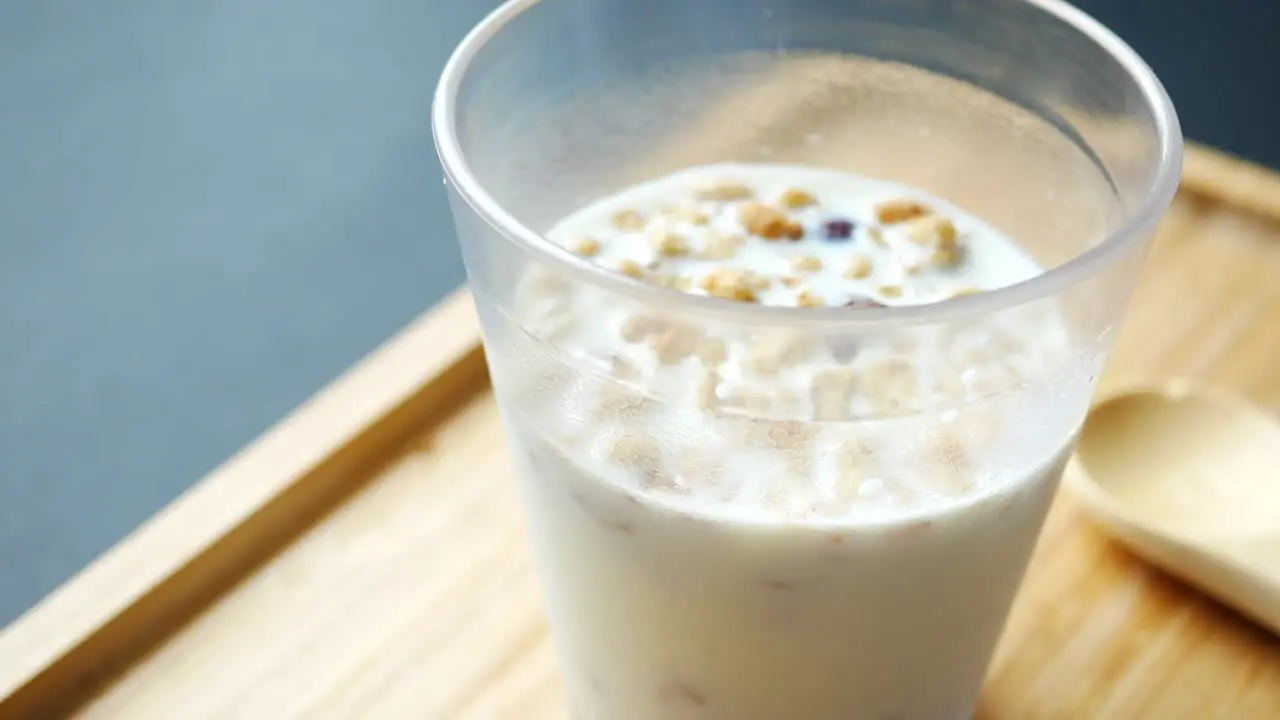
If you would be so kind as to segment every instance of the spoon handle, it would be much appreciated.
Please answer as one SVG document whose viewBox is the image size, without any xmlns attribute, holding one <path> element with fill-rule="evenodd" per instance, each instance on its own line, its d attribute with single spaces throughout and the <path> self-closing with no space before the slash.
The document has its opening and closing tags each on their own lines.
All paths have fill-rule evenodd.
<svg viewBox="0 0 1280 720">
<path fill-rule="evenodd" d="M 1218 558 L 1223 575 L 1215 590 L 1217 595 L 1275 632 L 1280 634 L 1280 535 L 1232 548 L 1230 552 Z"/>
</svg>

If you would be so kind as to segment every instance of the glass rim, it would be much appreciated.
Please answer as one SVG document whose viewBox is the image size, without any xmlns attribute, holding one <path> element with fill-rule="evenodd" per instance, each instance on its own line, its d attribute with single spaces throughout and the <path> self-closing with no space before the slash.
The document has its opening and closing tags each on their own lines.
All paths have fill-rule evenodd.
<svg viewBox="0 0 1280 720">
<path fill-rule="evenodd" d="M 507 0 L 471 29 L 448 58 L 435 91 L 431 115 L 433 138 L 447 181 L 485 223 L 527 251 L 550 260 L 576 278 L 653 306 L 678 305 L 680 310 L 760 324 L 810 325 L 918 325 L 986 314 L 1030 303 L 1060 292 L 1100 272 L 1152 232 L 1175 195 L 1181 177 L 1183 140 L 1177 115 L 1169 95 L 1149 65 L 1128 44 L 1100 22 L 1064 0 L 1020 0 L 1074 28 L 1118 61 L 1153 112 L 1160 156 L 1158 168 L 1147 191 L 1121 223 L 1100 242 L 1063 263 L 1029 279 L 1005 287 L 927 304 L 864 308 L 825 307 L 814 308 L 743 303 L 687 293 L 611 271 L 556 244 L 516 219 L 476 178 L 458 139 L 456 97 L 474 58 L 508 23 L 541 0 Z"/>
</svg>

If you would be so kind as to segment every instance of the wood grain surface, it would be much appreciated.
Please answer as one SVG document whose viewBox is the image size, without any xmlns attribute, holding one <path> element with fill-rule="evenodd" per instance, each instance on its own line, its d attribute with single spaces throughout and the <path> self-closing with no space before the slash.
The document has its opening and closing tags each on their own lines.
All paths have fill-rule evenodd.
<svg viewBox="0 0 1280 720">
<path fill-rule="evenodd" d="M 474 316 L 464 293 L 408 329 L 0 634 L 0 720 L 55 717 L 155 719 L 429 718 L 563 720 L 566 716 L 495 406 L 483 373 Z M 990 720 L 1051 718 L 1280 718 L 1280 641 L 1142 563 L 1094 531 L 1070 496 L 1055 504 L 989 675 L 977 717 Z M 1201 149 L 1189 151 L 1182 191 L 1162 224 L 1103 386 L 1178 376 L 1233 391 L 1280 411 L 1280 205 L 1280 181 L 1274 173 Z M 694 143 L 693 155 L 745 140 L 717 130 L 714 117 L 705 128 L 722 146 Z"/>
</svg>

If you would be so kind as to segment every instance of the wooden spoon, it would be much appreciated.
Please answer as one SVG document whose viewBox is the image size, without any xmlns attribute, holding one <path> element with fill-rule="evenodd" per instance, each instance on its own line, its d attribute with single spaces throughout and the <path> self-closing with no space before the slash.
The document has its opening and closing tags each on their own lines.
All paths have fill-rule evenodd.
<svg viewBox="0 0 1280 720">
<path fill-rule="evenodd" d="M 1189 390 L 1184 384 L 1123 392 L 1095 405 L 1083 427 L 1066 482 L 1099 525 L 1138 554 L 1280 633 L 1280 423 L 1259 409 L 1234 398 Z"/>
</svg>

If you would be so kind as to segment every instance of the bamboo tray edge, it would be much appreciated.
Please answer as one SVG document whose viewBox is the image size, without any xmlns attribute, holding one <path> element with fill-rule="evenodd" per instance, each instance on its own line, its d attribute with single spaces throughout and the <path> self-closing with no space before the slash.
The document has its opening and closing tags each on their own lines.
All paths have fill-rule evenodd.
<svg viewBox="0 0 1280 720">
<path fill-rule="evenodd" d="M 0 633 L 0 718 L 43 716 L 68 710 L 178 628 L 295 537 L 369 477 L 369 471 L 430 422 L 487 381 L 478 329 L 469 293 L 461 289 L 415 321 L 188 490 Z"/>
<path fill-rule="evenodd" d="M 218 598 L 355 489 L 371 473 L 355 471 L 378 464 L 425 427 L 446 418 L 459 401 L 487 384 L 478 328 L 469 294 L 461 289 L 391 339 L 193 487 L 0 633 L 0 718 L 23 718 L 60 712 L 73 707 Z M 1280 220 L 1280 174 L 1207 148 L 1188 147 L 1181 191 L 1274 220 Z"/>
</svg>

